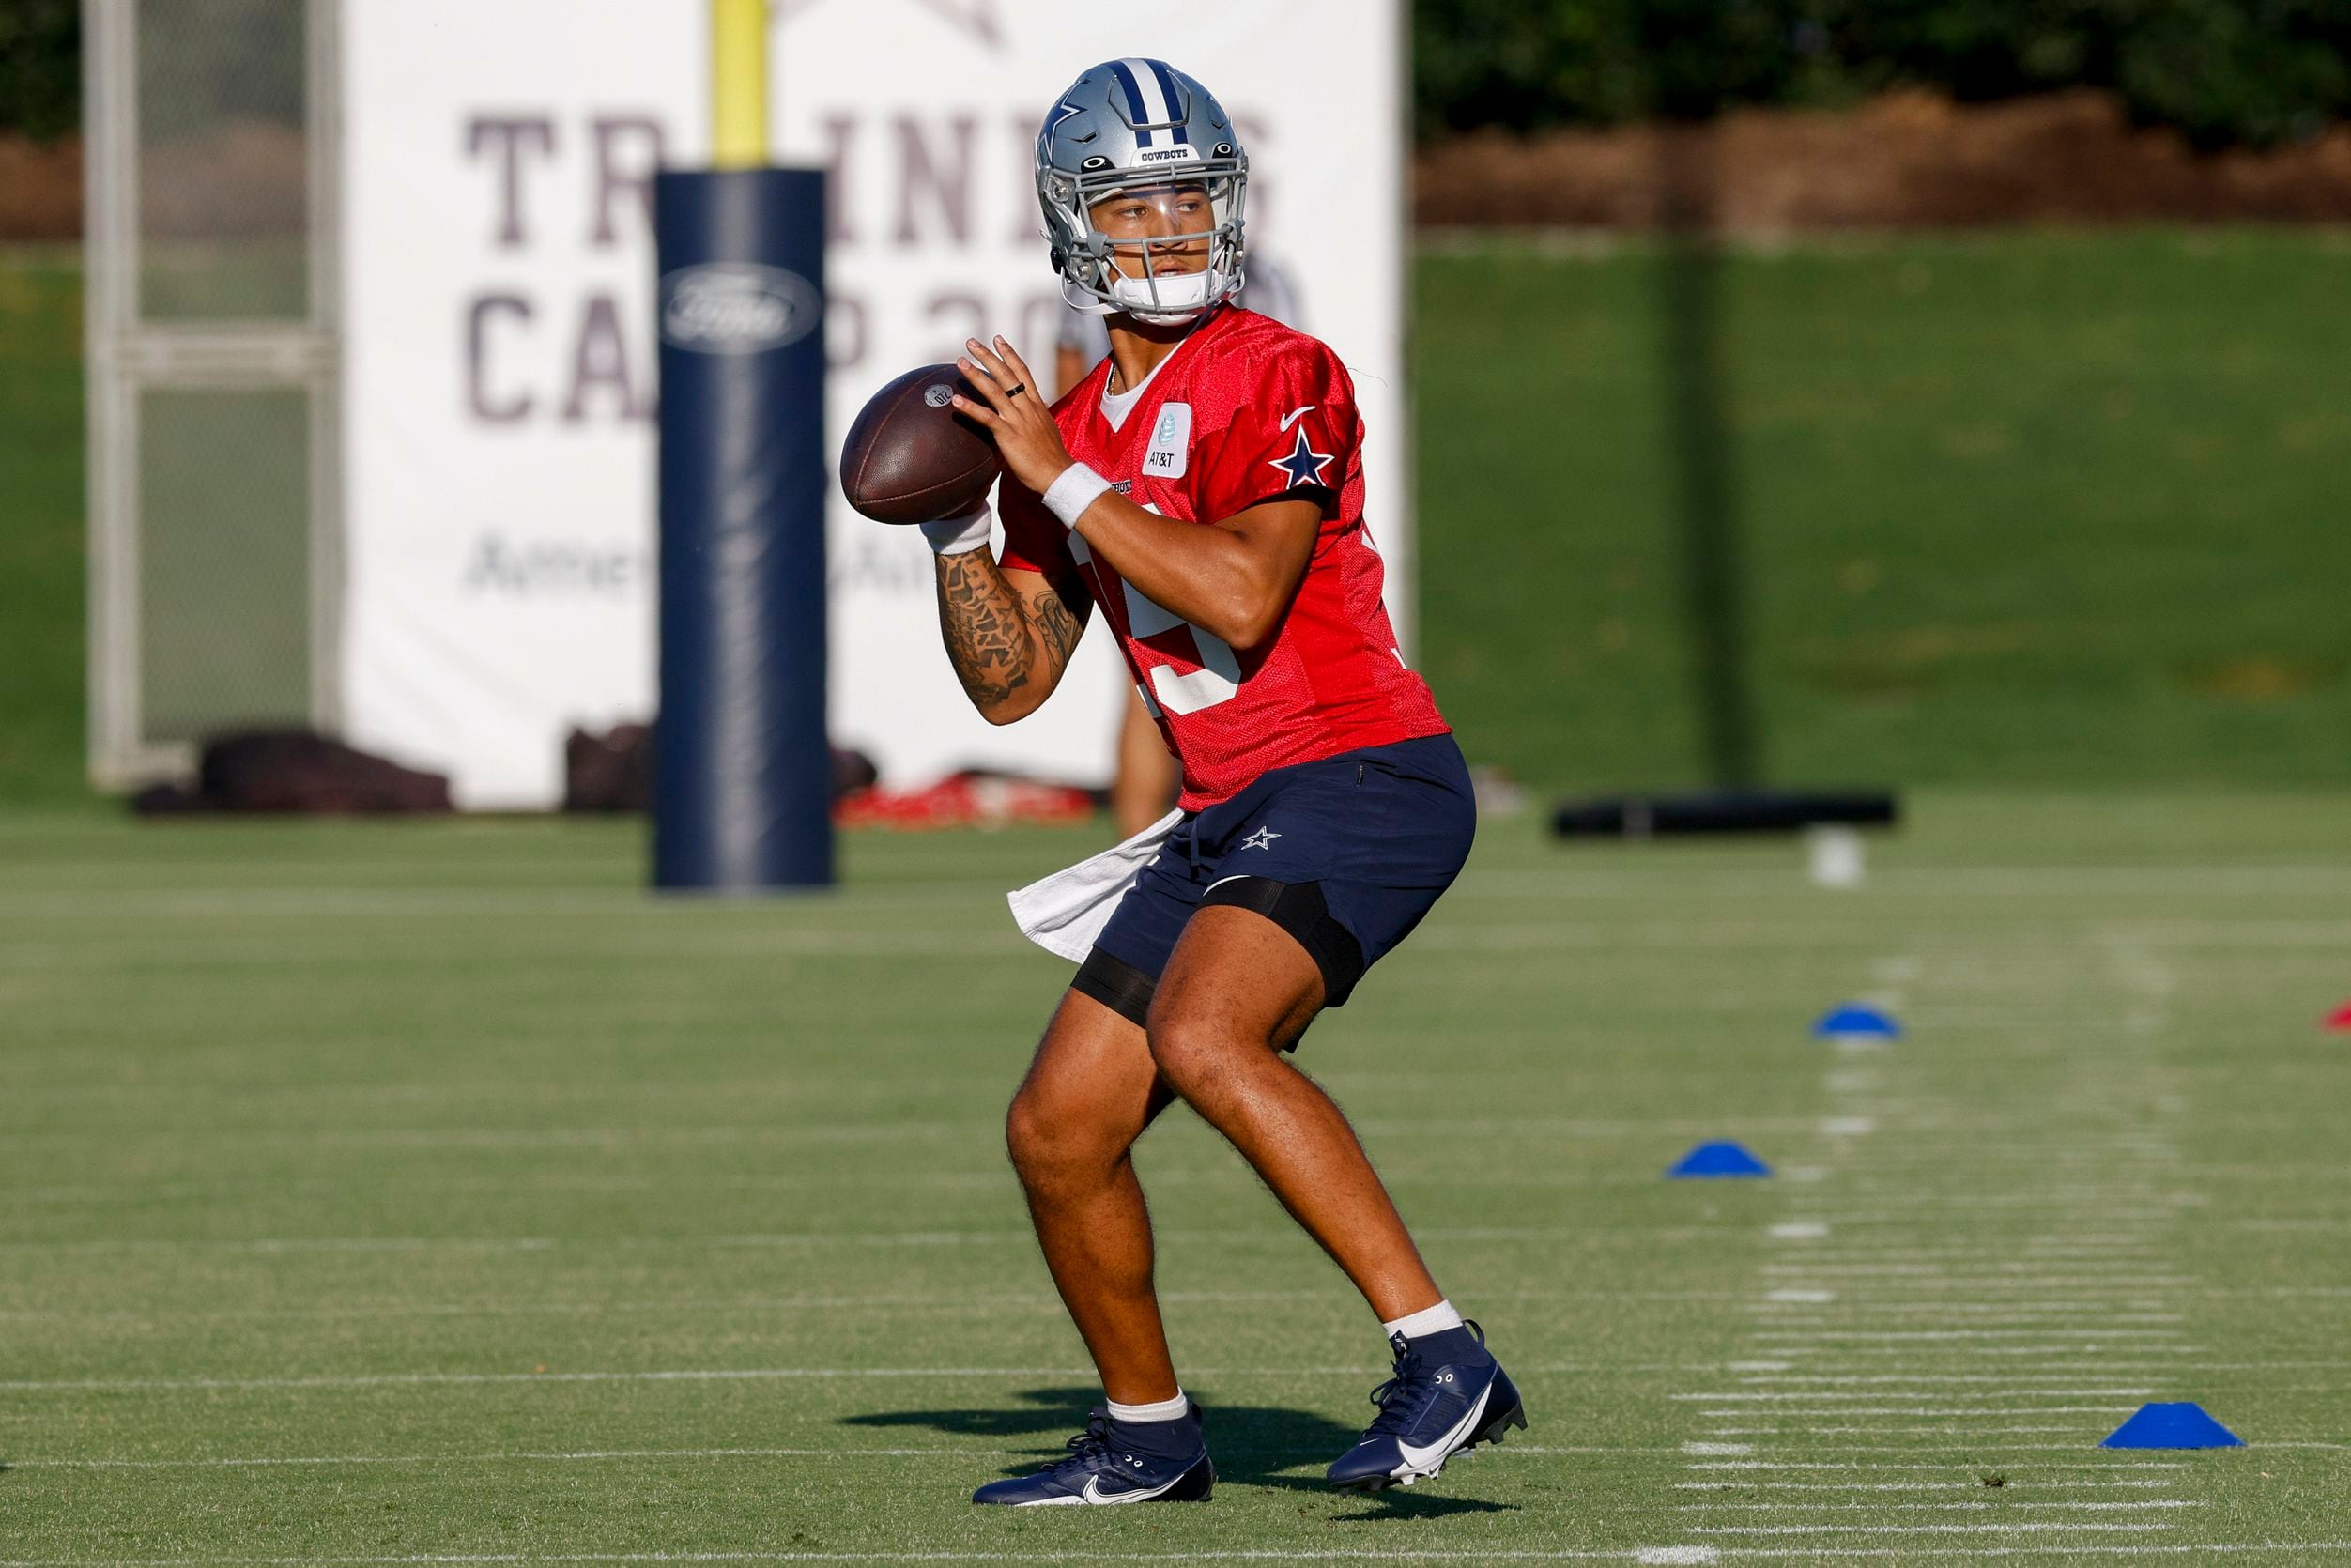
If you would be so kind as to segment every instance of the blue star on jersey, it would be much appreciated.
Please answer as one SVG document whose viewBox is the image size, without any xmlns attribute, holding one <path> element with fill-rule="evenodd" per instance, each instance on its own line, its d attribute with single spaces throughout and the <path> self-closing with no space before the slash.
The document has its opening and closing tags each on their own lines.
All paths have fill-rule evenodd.
<svg viewBox="0 0 2351 1568">
<path fill-rule="evenodd" d="M 1333 459 L 1331 455 L 1317 453 L 1313 450 L 1305 430 L 1301 427 L 1298 432 L 1294 448 L 1286 457 L 1268 460 L 1268 465 L 1284 472 L 1292 487 L 1318 486 L 1322 482 L 1322 472 Z"/>
</svg>

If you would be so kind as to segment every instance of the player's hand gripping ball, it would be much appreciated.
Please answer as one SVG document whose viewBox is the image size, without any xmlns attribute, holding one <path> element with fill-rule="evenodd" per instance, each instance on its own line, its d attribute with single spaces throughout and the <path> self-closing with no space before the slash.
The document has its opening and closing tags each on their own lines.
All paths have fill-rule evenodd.
<svg viewBox="0 0 2351 1568">
<path fill-rule="evenodd" d="M 975 391 L 953 364 L 921 366 L 890 381 L 868 401 L 853 424 L 842 449 L 839 470 L 843 492 L 854 509 L 873 520 L 892 524 L 918 524 L 970 515 L 984 501 L 1001 469 L 995 445 L 985 427 L 955 407 L 959 394 Z"/>
<path fill-rule="evenodd" d="M 975 338 L 967 340 L 965 357 L 959 362 L 969 383 L 977 389 L 977 398 L 959 394 L 954 407 L 990 430 L 1006 470 L 1029 490 L 1040 495 L 1073 463 L 1052 415 L 1046 391 L 1005 338 L 998 336 L 992 350 Z"/>
</svg>

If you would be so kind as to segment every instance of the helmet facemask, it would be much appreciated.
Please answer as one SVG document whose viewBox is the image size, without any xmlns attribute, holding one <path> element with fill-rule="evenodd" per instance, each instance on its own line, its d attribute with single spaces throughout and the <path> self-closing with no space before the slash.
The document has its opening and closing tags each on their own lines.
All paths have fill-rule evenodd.
<svg viewBox="0 0 2351 1568">
<path fill-rule="evenodd" d="M 1238 291 L 1243 281 L 1246 156 L 1226 146 L 1208 157 L 1141 169 L 1106 166 L 1071 175 L 1051 168 L 1039 170 L 1038 185 L 1065 302 L 1090 314 L 1125 314 L 1153 325 L 1177 325 L 1196 318 Z M 1123 193 L 1170 192 L 1198 191 L 1206 196 L 1208 227 L 1146 238 L 1114 238 L 1095 224 L 1095 209 Z M 1206 268 L 1198 271 L 1171 270 L 1166 264 L 1172 254 L 1190 250 L 1206 241 Z"/>
</svg>

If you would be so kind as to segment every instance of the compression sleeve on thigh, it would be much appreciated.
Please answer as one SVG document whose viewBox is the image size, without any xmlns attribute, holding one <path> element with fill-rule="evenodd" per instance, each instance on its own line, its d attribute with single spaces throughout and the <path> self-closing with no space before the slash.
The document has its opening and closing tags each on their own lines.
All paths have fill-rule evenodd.
<svg viewBox="0 0 2351 1568">
<path fill-rule="evenodd" d="M 1329 911 L 1319 882 L 1286 884 L 1262 877 L 1244 875 L 1226 878 L 1211 885 L 1201 898 L 1201 905 L 1233 905 L 1265 915 L 1298 941 L 1320 969 L 1325 984 L 1325 1007 L 1343 1007 L 1366 968 L 1360 943 Z"/>
<path fill-rule="evenodd" d="M 1149 1007 L 1158 983 L 1150 975 L 1098 947 L 1090 951 L 1073 978 L 1070 989 L 1095 1000 L 1140 1026 L 1146 1026 Z"/>
</svg>

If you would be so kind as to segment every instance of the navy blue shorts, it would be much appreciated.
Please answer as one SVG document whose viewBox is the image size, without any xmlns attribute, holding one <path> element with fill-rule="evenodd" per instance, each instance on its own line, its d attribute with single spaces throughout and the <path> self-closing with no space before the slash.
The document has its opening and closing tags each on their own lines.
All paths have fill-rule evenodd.
<svg viewBox="0 0 2351 1568">
<path fill-rule="evenodd" d="M 1459 873 L 1473 841 L 1476 812 L 1470 777 L 1453 737 L 1445 734 L 1351 751 L 1267 773 L 1232 799 L 1183 818 L 1114 910 L 1072 986 L 1142 1024 L 1154 989 L 1188 920 L 1204 904 L 1232 903 L 1265 914 L 1299 941 L 1323 973 L 1326 1006 L 1343 1006 L 1364 972 L 1412 930 Z"/>
</svg>

